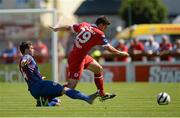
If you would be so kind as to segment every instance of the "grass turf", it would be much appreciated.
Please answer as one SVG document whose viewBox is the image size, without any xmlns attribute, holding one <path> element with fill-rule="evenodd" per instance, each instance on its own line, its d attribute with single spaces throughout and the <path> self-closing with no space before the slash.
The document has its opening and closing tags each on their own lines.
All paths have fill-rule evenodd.
<svg viewBox="0 0 180 118">
<path fill-rule="evenodd" d="M 9 116 L 17 117 L 35 117 L 39 116 L 44 117 L 127 117 L 180 117 L 180 83 L 109 83 L 105 84 L 106 91 L 111 91 L 117 94 L 117 95 L 114 99 L 106 101 L 102 103 L 97 99 L 93 105 L 90 105 L 83 101 L 69 99 L 69 98 L 65 96 L 61 97 L 62 101 L 62 105 L 57 107 L 35 107 L 35 100 L 31 96 L 28 91 L 25 83 L 0 83 L 0 117 L 11 117 Z M 171 98 L 171 103 L 168 105 L 158 105 L 156 101 L 157 94 L 161 92 L 166 92 L 170 94 Z M 79 83 L 77 89 L 85 93 L 89 94 L 95 92 L 96 90 L 94 83 Z"/>
</svg>

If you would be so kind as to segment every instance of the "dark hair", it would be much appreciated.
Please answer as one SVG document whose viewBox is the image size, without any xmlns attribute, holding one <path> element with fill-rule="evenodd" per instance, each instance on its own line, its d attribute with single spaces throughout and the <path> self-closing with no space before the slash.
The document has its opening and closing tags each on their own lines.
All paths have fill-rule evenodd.
<svg viewBox="0 0 180 118">
<path fill-rule="evenodd" d="M 21 43 L 19 47 L 21 53 L 24 54 L 26 49 L 29 49 L 32 44 L 32 42 L 30 41 L 25 41 Z"/>
<path fill-rule="evenodd" d="M 107 17 L 103 15 L 99 17 L 98 17 L 95 23 L 97 25 L 101 24 L 102 23 L 103 24 L 110 25 L 110 23 Z"/>
</svg>

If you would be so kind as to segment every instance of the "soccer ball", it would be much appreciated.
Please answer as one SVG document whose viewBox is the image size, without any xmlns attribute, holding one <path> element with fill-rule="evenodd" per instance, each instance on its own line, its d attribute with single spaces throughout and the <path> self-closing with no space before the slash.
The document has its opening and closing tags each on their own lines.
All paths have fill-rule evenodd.
<svg viewBox="0 0 180 118">
<path fill-rule="evenodd" d="M 165 92 L 162 92 L 158 94 L 157 99 L 157 103 L 160 105 L 166 105 L 170 103 L 170 95 Z"/>
</svg>

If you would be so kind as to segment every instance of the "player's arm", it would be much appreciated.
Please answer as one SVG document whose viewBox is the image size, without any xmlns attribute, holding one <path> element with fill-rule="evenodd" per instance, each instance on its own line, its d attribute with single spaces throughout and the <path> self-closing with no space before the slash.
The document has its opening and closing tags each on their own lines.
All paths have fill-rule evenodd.
<svg viewBox="0 0 180 118">
<path fill-rule="evenodd" d="M 71 30 L 71 26 L 65 25 L 67 26 L 61 26 L 61 24 L 60 19 L 55 26 L 50 26 L 48 27 L 54 31 L 54 32 L 61 31 L 70 31 Z"/>
<path fill-rule="evenodd" d="M 114 54 L 117 54 L 121 56 L 127 56 L 128 58 L 129 54 L 127 53 L 128 52 L 120 51 L 116 49 L 108 43 L 109 44 L 104 45 L 103 47 L 110 52 Z"/>
<path fill-rule="evenodd" d="M 116 49 L 111 45 L 110 44 L 106 38 L 105 37 L 104 33 L 102 33 L 101 36 L 101 38 L 98 38 L 103 40 L 100 40 L 102 44 L 102 45 L 105 49 L 111 53 L 116 54 L 122 56 L 127 56 L 128 58 L 129 54 L 128 53 L 124 51 L 120 51 Z"/>
<path fill-rule="evenodd" d="M 48 27 L 54 31 L 54 32 L 61 31 L 71 31 L 71 26 L 56 26 L 54 27 L 50 26 Z"/>
</svg>

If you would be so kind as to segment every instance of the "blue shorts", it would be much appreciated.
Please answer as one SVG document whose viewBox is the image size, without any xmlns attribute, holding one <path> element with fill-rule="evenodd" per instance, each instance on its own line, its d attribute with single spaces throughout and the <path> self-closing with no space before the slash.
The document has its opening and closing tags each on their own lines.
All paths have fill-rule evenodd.
<svg viewBox="0 0 180 118">
<path fill-rule="evenodd" d="M 30 90 L 31 94 L 35 99 L 39 99 L 39 97 L 52 98 L 60 96 L 62 96 L 62 94 L 61 94 L 63 90 L 64 87 L 57 83 L 51 81 L 45 80 L 41 81 L 40 81 L 31 86 Z"/>
</svg>

